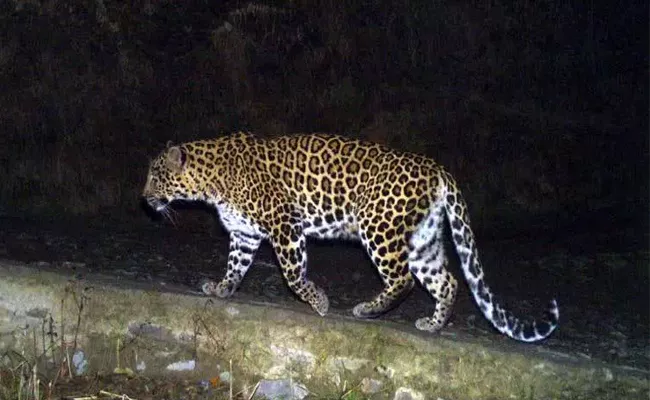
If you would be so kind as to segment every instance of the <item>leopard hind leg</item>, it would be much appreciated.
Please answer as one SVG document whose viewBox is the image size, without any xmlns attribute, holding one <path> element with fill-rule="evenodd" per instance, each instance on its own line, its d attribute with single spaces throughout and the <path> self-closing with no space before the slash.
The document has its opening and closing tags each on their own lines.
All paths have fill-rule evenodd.
<svg viewBox="0 0 650 400">
<path fill-rule="evenodd" d="M 445 216 L 444 206 L 440 204 L 434 206 L 415 232 L 410 238 L 408 263 L 410 272 L 421 284 L 436 301 L 435 310 L 433 316 L 418 319 L 415 324 L 417 329 L 432 332 L 439 331 L 446 323 L 450 316 L 455 299 L 458 285 L 457 281 L 447 269 L 448 260 L 445 254 L 443 237 Z"/>
</svg>

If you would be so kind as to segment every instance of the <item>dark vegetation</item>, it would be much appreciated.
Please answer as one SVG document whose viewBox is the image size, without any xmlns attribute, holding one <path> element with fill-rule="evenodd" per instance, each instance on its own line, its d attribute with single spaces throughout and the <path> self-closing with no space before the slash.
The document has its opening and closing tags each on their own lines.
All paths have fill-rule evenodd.
<svg viewBox="0 0 650 400">
<path fill-rule="evenodd" d="M 8 0 L 0 3 L 0 211 L 4 213 L 57 214 L 139 213 L 139 195 L 149 161 L 169 140 L 180 142 L 247 129 L 266 136 L 299 131 L 331 131 L 361 137 L 432 156 L 448 167 L 465 189 L 477 228 L 501 221 L 569 221 L 582 215 L 609 224 L 645 221 L 648 198 L 648 59 L 647 2 L 515 2 L 503 0 L 438 2 L 429 0 L 381 1 L 309 1 L 250 3 L 227 1 Z"/>
</svg>

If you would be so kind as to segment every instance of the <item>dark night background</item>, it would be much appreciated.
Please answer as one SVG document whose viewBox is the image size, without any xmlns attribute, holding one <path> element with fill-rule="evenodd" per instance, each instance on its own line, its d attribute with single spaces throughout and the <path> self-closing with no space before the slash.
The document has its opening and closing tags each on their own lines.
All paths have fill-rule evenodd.
<svg viewBox="0 0 650 400">
<path fill-rule="evenodd" d="M 2 126 L 0 208 L 3 213 L 57 214 L 140 213 L 138 199 L 149 160 L 170 140 L 180 142 L 247 129 L 266 136 L 299 131 L 328 131 L 363 137 L 401 149 L 426 153 L 448 167 L 461 183 L 470 202 L 474 223 L 479 231 L 498 221 L 525 228 L 531 219 L 562 225 L 577 217 L 583 223 L 613 226 L 647 221 L 648 189 L 648 49 L 647 2 L 604 2 L 587 5 L 582 2 L 440 2 L 412 1 L 325 1 L 250 3 L 194 1 L 4 1 L 0 15 L 0 117 Z"/>
<path fill-rule="evenodd" d="M 465 193 L 479 244 L 486 243 L 488 264 L 517 249 L 524 260 L 532 257 L 518 241 L 544 243 L 536 255 L 553 256 L 553 242 L 589 256 L 584 264 L 569 255 L 565 269 L 556 269 L 550 282 L 542 283 L 547 273 L 520 268 L 514 273 L 485 269 L 499 288 L 499 275 L 525 277 L 543 301 L 558 291 L 569 315 L 560 329 L 579 344 L 584 340 L 574 332 L 599 332 L 599 327 L 578 319 L 589 308 L 614 318 L 627 310 L 621 330 L 634 339 L 642 361 L 648 363 L 648 226 L 649 162 L 648 1 L 540 1 L 530 3 L 507 0 L 437 2 L 432 0 L 245 2 L 228 1 L 4 0 L 0 5 L 0 211 L 6 241 L 30 234 L 40 240 L 41 221 L 48 221 L 49 233 L 94 223 L 99 239 L 119 229 L 127 233 L 152 224 L 139 202 L 149 162 L 169 141 L 182 142 L 247 129 L 263 137 L 295 132 L 324 131 L 360 137 L 434 157 L 456 177 Z M 626 254 L 623 269 L 604 269 L 592 254 Z M 2 257 L 35 259 L 24 244 L 7 244 Z M 192 250 L 158 245 L 171 259 L 181 253 L 206 254 L 212 244 Z M 144 252 L 155 235 L 134 233 Z M 79 227 L 80 244 L 95 238 Z M 42 252 L 64 251 L 64 240 Z M 75 246 L 66 257 L 78 257 L 84 245 Z M 192 221 L 179 212 L 181 229 Z M 497 240 L 509 240 L 510 245 L 487 245 Z M 203 212 L 197 221 L 215 221 Z M 155 231 L 160 238 L 173 229 Z M 580 237 L 580 247 L 573 246 L 573 237 Z M 122 247 L 118 254 L 136 254 Z"/>
</svg>

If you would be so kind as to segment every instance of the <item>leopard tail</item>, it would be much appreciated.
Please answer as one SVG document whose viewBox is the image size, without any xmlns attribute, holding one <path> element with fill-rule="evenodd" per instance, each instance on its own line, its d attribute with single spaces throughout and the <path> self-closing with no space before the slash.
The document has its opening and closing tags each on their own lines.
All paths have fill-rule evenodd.
<svg viewBox="0 0 650 400">
<path fill-rule="evenodd" d="M 498 331 L 516 340 L 526 342 L 534 342 L 545 339 L 556 329 L 559 319 L 559 309 L 555 298 L 550 302 L 550 306 L 546 311 L 543 318 L 531 321 L 518 318 L 496 301 L 490 289 L 484 281 L 484 273 L 479 258 L 474 236 L 470 226 L 467 206 L 451 175 L 446 173 L 442 192 L 447 216 L 450 224 L 453 241 L 460 260 L 463 272 L 474 297 L 475 301 L 485 317 L 489 320 Z"/>
</svg>

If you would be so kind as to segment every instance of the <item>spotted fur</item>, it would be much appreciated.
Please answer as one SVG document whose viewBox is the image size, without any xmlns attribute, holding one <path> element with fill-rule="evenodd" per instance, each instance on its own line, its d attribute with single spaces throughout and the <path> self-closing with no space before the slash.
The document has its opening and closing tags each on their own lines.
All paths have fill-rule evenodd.
<svg viewBox="0 0 650 400">
<path fill-rule="evenodd" d="M 307 278 L 306 237 L 359 239 L 383 280 L 384 288 L 375 298 L 355 306 L 352 312 L 358 318 L 373 318 L 395 306 L 413 287 L 415 277 L 436 301 L 434 315 L 416 320 L 417 329 L 433 332 L 440 330 L 449 318 L 457 290 L 457 280 L 448 272 L 443 240 L 445 218 L 449 221 L 452 237 L 467 281 L 477 304 L 486 318 L 502 333 L 517 340 L 531 342 L 547 338 L 557 326 L 559 315 L 557 304 L 553 301 L 543 320 L 523 322 L 504 309 L 495 299 L 485 281 L 465 202 L 452 176 L 431 159 L 419 155 L 398 152 L 377 144 L 327 134 L 304 134 L 265 140 L 242 132 L 227 137 L 192 142 L 166 148 L 151 164 L 143 195 L 150 206 L 162 213 L 174 199 L 206 201 L 218 210 L 222 223 L 230 233 L 230 249 L 226 274 L 220 282 L 208 282 L 202 286 L 206 294 L 227 297 L 233 294 L 245 275 L 262 240 L 269 240 L 274 249 L 289 287 L 322 316 L 328 312 L 329 303 L 326 294 Z"/>
</svg>

